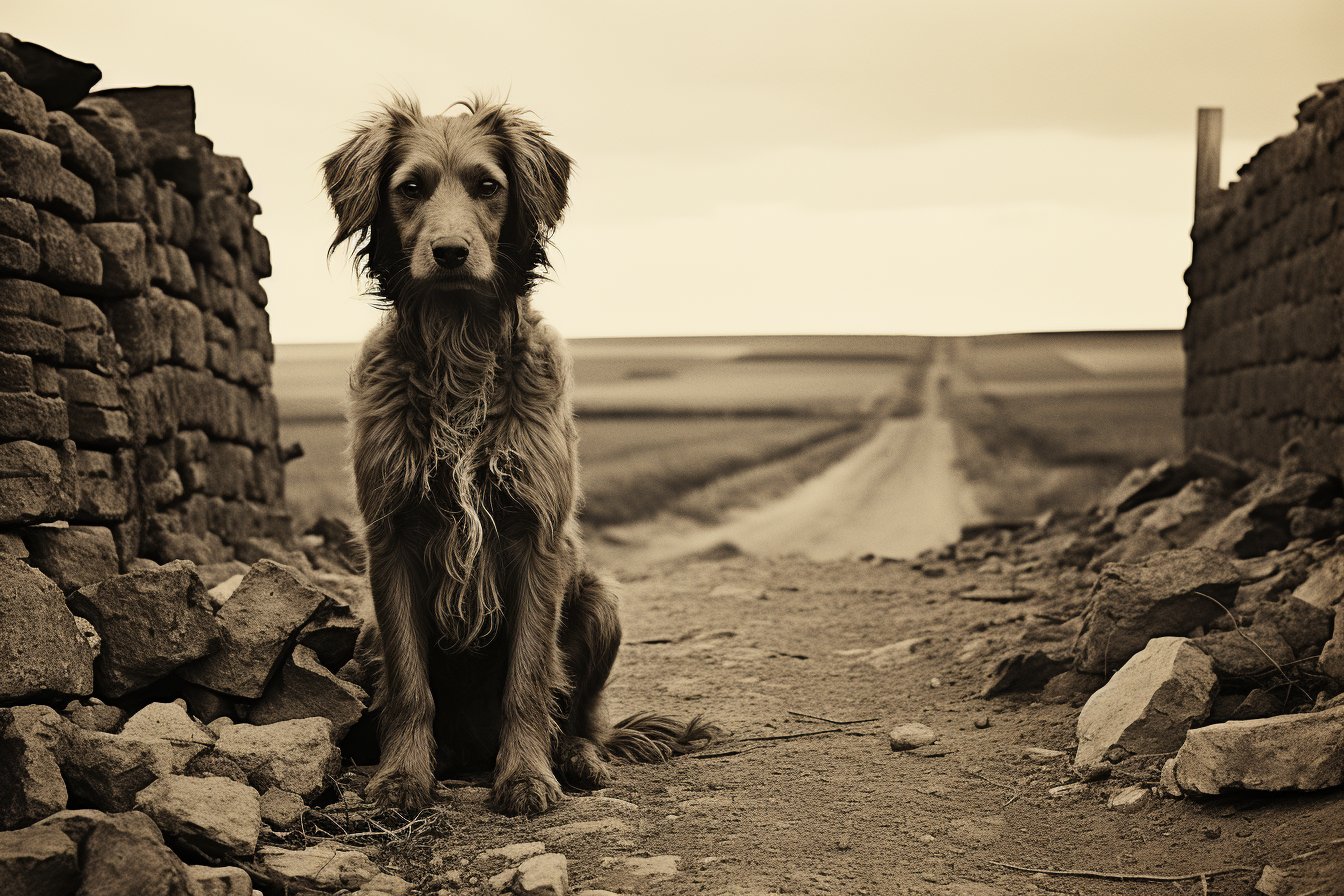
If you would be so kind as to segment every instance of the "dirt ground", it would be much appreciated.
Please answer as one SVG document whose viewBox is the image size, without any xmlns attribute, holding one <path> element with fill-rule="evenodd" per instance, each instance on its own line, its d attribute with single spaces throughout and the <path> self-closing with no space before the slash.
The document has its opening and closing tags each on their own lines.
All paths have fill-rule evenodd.
<svg viewBox="0 0 1344 896">
<path fill-rule="evenodd" d="M 506 819 L 485 810 L 483 787 L 453 786 L 440 809 L 452 832 L 396 870 L 428 891 L 492 892 L 488 877 L 511 863 L 481 851 L 535 840 L 568 857 L 572 885 L 631 894 L 994 894 L 1251 893 L 1262 865 L 1284 861 L 1338 837 L 1344 794 L 1237 796 L 1204 801 L 1157 799 L 1130 813 L 1106 808 L 1107 797 L 1133 780 L 1105 780 L 1053 797 L 1050 788 L 1075 781 L 1070 768 L 1077 708 L 1012 696 L 977 699 L 987 643 L 1009 643 L 1053 626 L 1048 594 L 1009 606 L 954 598 L 975 574 L 927 575 L 908 563 L 810 562 L 739 557 L 657 567 L 623 581 L 626 641 L 608 693 L 616 714 L 651 709 L 685 715 L 704 713 L 730 734 L 701 754 L 658 766 L 621 766 L 613 787 L 594 795 L 572 794 L 553 813 L 531 820 Z M 1016 871 L 1005 864 L 1042 869 L 1077 869 L 1126 874 L 1211 876 L 1176 882 L 1127 882 Z M 886 733 L 897 724 L 918 720 L 942 735 L 937 744 L 901 754 L 891 751 Z M 1066 755 L 1039 761 L 1025 754 L 1027 748 L 1058 750 Z"/>
</svg>

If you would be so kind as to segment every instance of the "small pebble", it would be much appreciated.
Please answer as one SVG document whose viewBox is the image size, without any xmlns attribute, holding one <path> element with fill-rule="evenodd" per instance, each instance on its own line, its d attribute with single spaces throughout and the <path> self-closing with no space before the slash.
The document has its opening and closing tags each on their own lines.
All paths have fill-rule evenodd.
<svg viewBox="0 0 1344 896">
<path fill-rule="evenodd" d="M 974 720 L 974 727 L 977 729 L 988 729 L 991 725 L 991 720 L 987 715 Z"/>
<path fill-rule="evenodd" d="M 894 727 L 889 733 L 890 748 L 894 751 L 904 751 L 931 745 L 938 742 L 940 736 L 927 726 L 920 723 L 908 723 Z"/>
</svg>

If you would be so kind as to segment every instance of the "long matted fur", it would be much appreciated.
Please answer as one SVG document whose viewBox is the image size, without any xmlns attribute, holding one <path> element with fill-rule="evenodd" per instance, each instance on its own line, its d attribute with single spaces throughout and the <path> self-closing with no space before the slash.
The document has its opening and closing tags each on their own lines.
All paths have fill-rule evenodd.
<svg viewBox="0 0 1344 896">
<path fill-rule="evenodd" d="M 685 751 L 709 736 L 708 727 L 643 713 L 611 726 L 601 696 L 621 639 L 616 599 L 605 582 L 587 568 L 575 516 L 579 502 L 577 436 L 570 400 L 570 364 L 561 340 L 530 305 L 529 293 L 546 266 L 546 246 L 566 207 L 570 160 L 527 115 L 504 105 L 473 100 L 459 116 L 423 116 L 414 100 L 398 97 L 375 112 L 324 164 L 326 187 L 339 224 L 332 249 L 350 240 L 387 314 L 368 338 L 351 379 L 352 458 L 377 620 L 361 639 L 360 655 L 377 673 L 374 702 L 380 713 L 381 766 L 367 792 L 381 804 L 412 810 L 429 802 L 436 767 L 494 767 L 493 803 L 509 815 L 544 812 L 560 798 L 558 774 L 573 786 L 592 789 L 608 781 L 608 757 L 651 760 Z"/>
</svg>

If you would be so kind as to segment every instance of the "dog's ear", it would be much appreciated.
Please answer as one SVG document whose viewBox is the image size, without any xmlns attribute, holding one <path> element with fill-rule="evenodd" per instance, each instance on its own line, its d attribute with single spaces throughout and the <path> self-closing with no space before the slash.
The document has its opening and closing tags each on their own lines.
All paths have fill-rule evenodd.
<svg viewBox="0 0 1344 896">
<path fill-rule="evenodd" d="M 417 122 L 421 115 L 418 103 L 413 98 L 397 95 L 367 118 L 344 144 L 323 161 L 323 172 L 326 190 L 337 221 L 337 232 L 328 252 L 333 252 L 343 242 L 372 227 L 379 210 L 390 153 L 399 132 Z"/>
<path fill-rule="evenodd" d="M 510 175 L 511 211 L 517 218 L 516 225 L 523 236 L 544 245 L 560 222 L 568 202 L 568 183 L 572 166 L 571 158 L 549 141 L 550 134 L 519 110 L 501 106 L 494 109 L 493 126 L 504 147 L 506 167 Z"/>
</svg>

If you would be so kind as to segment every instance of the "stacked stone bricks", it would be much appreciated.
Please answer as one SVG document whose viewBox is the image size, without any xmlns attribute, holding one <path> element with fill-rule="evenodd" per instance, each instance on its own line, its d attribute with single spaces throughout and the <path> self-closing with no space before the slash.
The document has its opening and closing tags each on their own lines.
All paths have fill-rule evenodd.
<svg viewBox="0 0 1344 896">
<path fill-rule="evenodd" d="M 1282 445 L 1299 438 L 1309 465 L 1324 472 L 1344 473 L 1344 243 L 1344 83 L 1325 84 L 1299 107 L 1297 130 L 1266 145 L 1239 170 L 1239 176 L 1195 222 L 1193 261 L 1186 275 L 1190 302 L 1184 336 L 1187 359 L 1185 418 L 1187 446 L 1212 449 L 1243 458 L 1273 461 Z"/>
<path fill-rule="evenodd" d="M 271 273 L 267 241 L 252 225 L 260 209 L 249 197 L 250 181 L 240 160 L 214 154 L 210 141 L 194 132 L 194 95 L 188 86 L 89 91 L 101 75 L 97 68 L 3 34 L 0 50 L 0 550 L 37 566 L 67 591 L 129 568 L 136 557 L 214 563 L 234 559 L 234 547 L 248 538 L 287 538 L 283 477 L 269 367 L 273 357 L 261 278 Z"/>
</svg>

